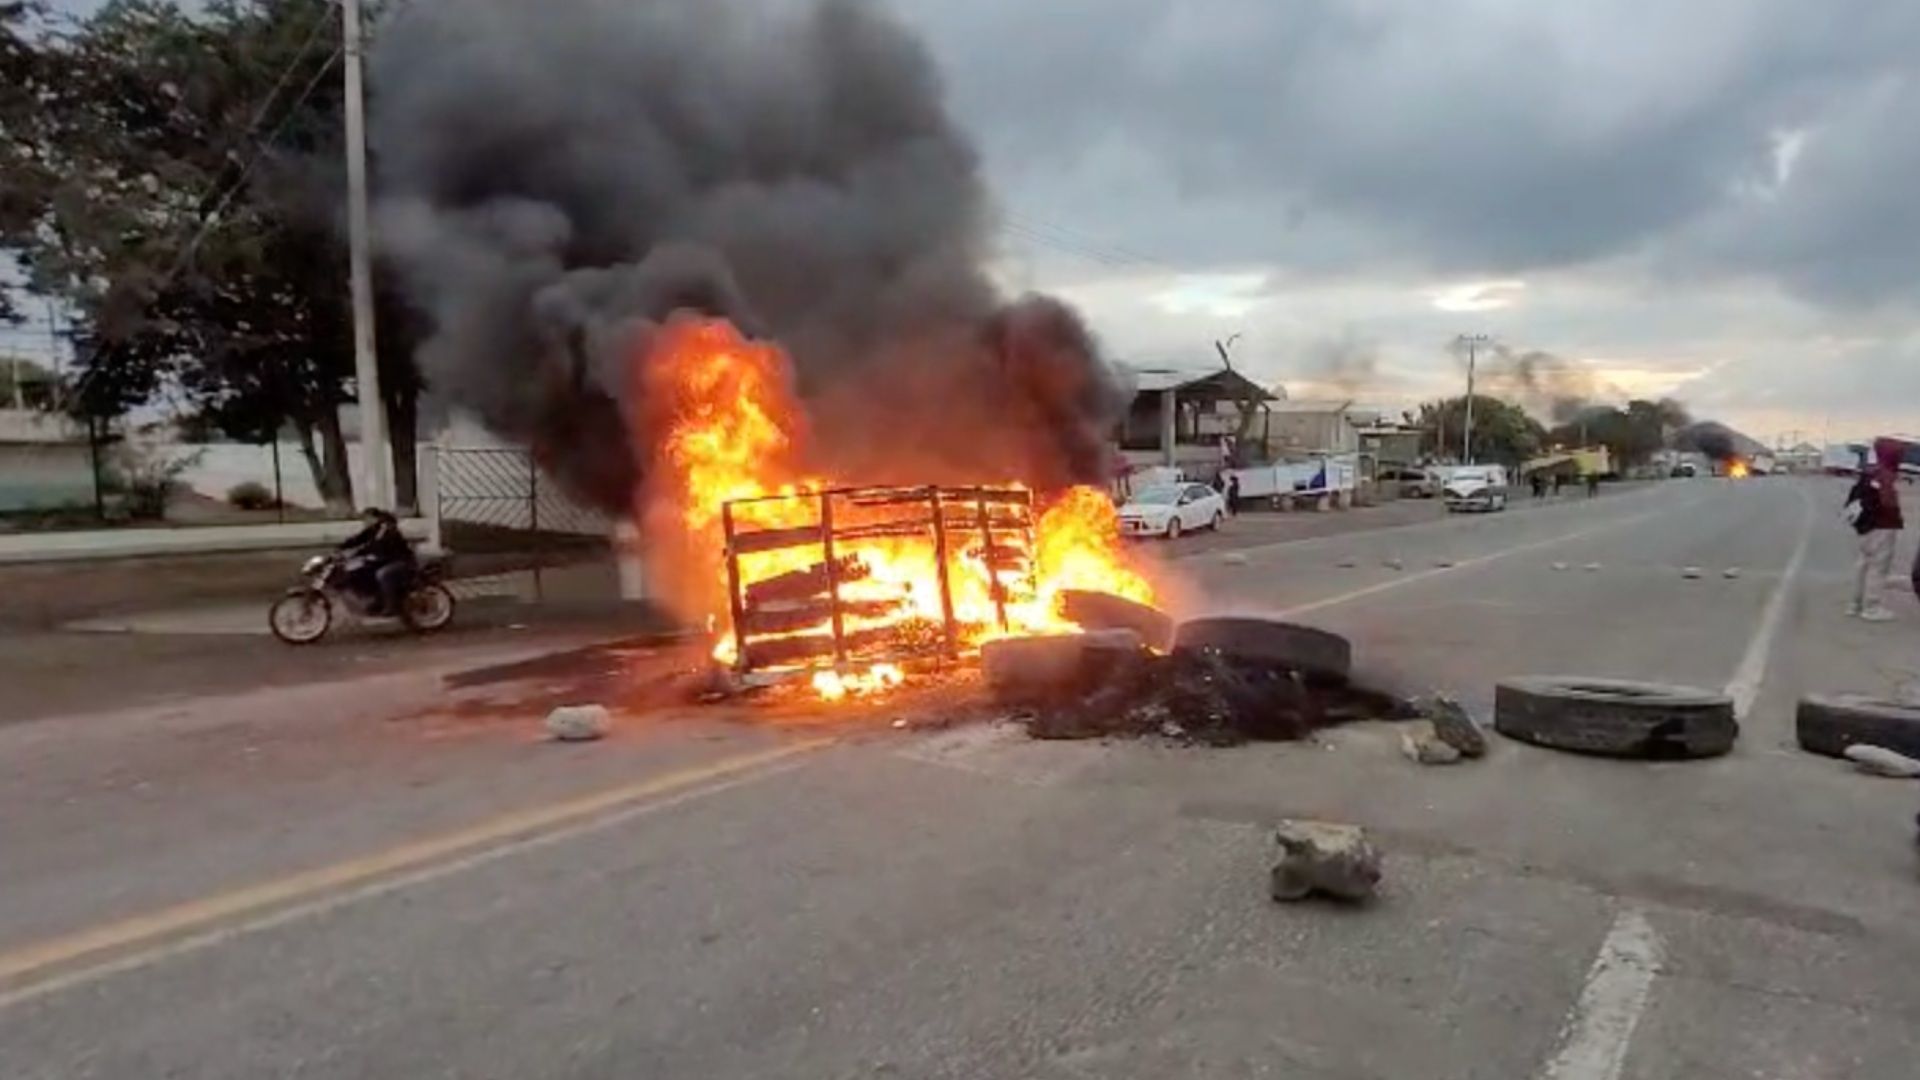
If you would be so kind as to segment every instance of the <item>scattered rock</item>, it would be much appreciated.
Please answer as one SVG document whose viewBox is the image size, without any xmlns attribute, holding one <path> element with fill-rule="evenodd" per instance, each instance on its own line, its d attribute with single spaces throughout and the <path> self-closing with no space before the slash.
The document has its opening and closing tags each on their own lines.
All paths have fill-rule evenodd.
<svg viewBox="0 0 1920 1080">
<path fill-rule="evenodd" d="M 1404 569 L 1404 561 L 1398 558 L 1390 558 L 1383 561 L 1383 565 L 1387 568 L 1396 571 Z"/>
<path fill-rule="evenodd" d="M 1374 895 L 1381 877 L 1381 856 L 1361 827 L 1313 821 L 1288 820 L 1280 824 L 1275 837 L 1284 854 L 1271 873 L 1271 896 L 1277 901 L 1299 901 L 1317 892 L 1348 901 L 1362 901 Z"/>
<path fill-rule="evenodd" d="M 1456 561 L 1449 558 L 1437 558 L 1433 560 L 1433 566 L 1437 568 L 1451 568 L 1456 566 Z"/>
<path fill-rule="evenodd" d="M 1729 567 L 1723 571 L 1723 575 L 1726 579 L 1731 580 L 1738 579 L 1742 572 L 1740 568 L 1736 567 Z"/>
<path fill-rule="evenodd" d="M 1682 576 L 1687 579 L 1692 580 L 1700 579 L 1703 575 L 1701 568 L 1694 566 L 1689 566 L 1682 569 Z"/>
<path fill-rule="evenodd" d="M 1486 755 L 1489 744 L 1483 729 L 1458 701 L 1447 695 L 1438 694 L 1420 704 L 1421 713 L 1430 720 L 1437 738 L 1466 757 L 1478 759 Z"/>
<path fill-rule="evenodd" d="M 1222 561 L 1225 565 L 1238 566 L 1247 566 L 1250 560 L 1246 554 L 1239 552 L 1232 552 L 1223 555 Z"/>
<path fill-rule="evenodd" d="M 1555 571 L 1565 571 L 1569 569 L 1569 564 L 1565 562 L 1555 562 L 1551 564 L 1551 568 Z"/>
<path fill-rule="evenodd" d="M 1599 572 L 1602 568 L 1602 564 L 1595 562 L 1590 562 L 1583 567 L 1586 572 Z"/>
<path fill-rule="evenodd" d="M 1920 778 L 1920 760 L 1881 747 L 1864 744 L 1855 744 L 1846 748 L 1843 755 L 1862 772 L 1878 776 L 1907 779 Z"/>
<path fill-rule="evenodd" d="M 1425 765 L 1444 765 L 1455 764 L 1462 760 L 1462 752 L 1439 737 L 1431 725 L 1421 724 L 1403 732 L 1401 736 L 1401 748 L 1404 755 L 1414 762 Z"/>
<path fill-rule="evenodd" d="M 1336 564 L 1338 568 L 1347 569 L 1352 569 L 1358 567 L 1358 560 L 1351 557 L 1343 557 Z"/>
<path fill-rule="evenodd" d="M 546 730 L 553 739 L 567 742 L 590 741 L 602 738 L 610 728 L 611 719 L 609 711 L 603 705 L 560 706 L 551 711 L 545 721 Z"/>
</svg>

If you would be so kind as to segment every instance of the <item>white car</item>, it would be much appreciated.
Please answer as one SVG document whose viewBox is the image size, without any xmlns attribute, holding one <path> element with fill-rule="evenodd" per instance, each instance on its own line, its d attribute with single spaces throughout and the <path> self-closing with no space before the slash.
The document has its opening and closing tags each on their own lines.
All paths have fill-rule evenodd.
<svg viewBox="0 0 1920 1080">
<path fill-rule="evenodd" d="M 1138 492 L 1118 509 L 1121 533 L 1131 536 L 1161 536 L 1173 540 L 1188 531 L 1216 528 L 1224 521 L 1227 513 L 1224 496 L 1204 484 L 1186 483 L 1148 488 Z"/>
<path fill-rule="evenodd" d="M 1446 507 L 1449 511 L 1474 510 L 1490 511 L 1506 509 L 1508 504 L 1508 484 L 1506 470 L 1502 465 L 1485 466 L 1461 466 L 1453 468 L 1447 475 L 1443 488 L 1443 494 Z"/>
</svg>

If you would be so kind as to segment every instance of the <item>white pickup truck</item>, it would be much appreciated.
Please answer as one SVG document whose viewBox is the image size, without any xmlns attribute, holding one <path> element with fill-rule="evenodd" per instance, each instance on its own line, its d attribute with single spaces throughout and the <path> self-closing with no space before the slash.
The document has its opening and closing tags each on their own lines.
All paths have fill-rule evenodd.
<svg viewBox="0 0 1920 1080">
<path fill-rule="evenodd" d="M 1442 487 L 1443 498 L 1447 509 L 1454 512 L 1468 510 L 1494 511 L 1507 509 L 1509 494 L 1507 469 L 1500 465 L 1472 465 L 1455 467 L 1447 471 Z"/>
</svg>

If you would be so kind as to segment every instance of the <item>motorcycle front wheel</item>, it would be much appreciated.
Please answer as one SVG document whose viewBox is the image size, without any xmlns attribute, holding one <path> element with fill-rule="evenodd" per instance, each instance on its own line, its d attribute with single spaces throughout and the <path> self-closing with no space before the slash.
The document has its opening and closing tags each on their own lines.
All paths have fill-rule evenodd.
<svg viewBox="0 0 1920 1080">
<path fill-rule="evenodd" d="M 427 632 L 438 631 L 448 625 L 454 616 L 455 600 L 449 589 L 439 583 L 430 583 L 412 590 L 405 599 L 407 625 L 416 631 Z"/>
<path fill-rule="evenodd" d="M 283 596 L 273 604 L 270 610 L 269 624 L 274 635 L 283 642 L 293 645 L 311 644 L 324 636 L 330 627 L 332 619 L 331 605 L 326 596 L 316 590 L 305 590 Z"/>
</svg>

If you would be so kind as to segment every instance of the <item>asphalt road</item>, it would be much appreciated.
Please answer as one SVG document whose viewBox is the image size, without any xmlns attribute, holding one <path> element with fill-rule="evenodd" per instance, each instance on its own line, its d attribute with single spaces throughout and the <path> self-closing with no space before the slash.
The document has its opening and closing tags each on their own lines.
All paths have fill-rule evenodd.
<svg viewBox="0 0 1920 1080">
<path fill-rule="evenodd" d="M 1750 706 L 1737 752 L 1705 763 L 1595 761 L 1503 743 L 1486 762 L 1437 770 L 1407 763 L 1384 724 L 1337 729 L 1317 743 L 1209 751 L 1130 743 L 1036 743 L 996 725 L 902 733 L 877 720 L 798 726 L 685 710 L 626 710 L 613 739 L 579 747 L 545 745 L 519 699 L 552 680 L 538 668 L 450 693 L 435 669 L 9 726 L 0 739 L 0 1076 L 21 1077 L 1162 1077 L 1862 1077 L 1906 1080 L 1920 1055 L 1914 784 L 1864 778 L 1791 749 L 1790 707 L 1808 689 L 1892 690 L 1920 674 L 1920 610 L 1900 596 L 1901 623 L 1868 626 L 1842 617 L 1850 545 L 1823 481 L 1670 483 L 1590 502 L 1249 547 L 1168 551 L 1187 578 L 1186 609 L 1281 611 L 1352 635 L 1362 673 L 1407 689 L 1446 688 L 1484 705 L 1497 678 L 1522 672 L 1612 675 L 1731 687 Z M 1274 905 L 1264 895 L 1270 822 L 1290 814 L 1364 823 L 1389 852 L 1382 900 L 1365 910 Z M 642 653 L 620 660 L 601 689 L 620 702 L 645 698 L 674 658 Z"/>
</svg>

